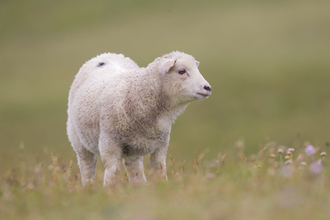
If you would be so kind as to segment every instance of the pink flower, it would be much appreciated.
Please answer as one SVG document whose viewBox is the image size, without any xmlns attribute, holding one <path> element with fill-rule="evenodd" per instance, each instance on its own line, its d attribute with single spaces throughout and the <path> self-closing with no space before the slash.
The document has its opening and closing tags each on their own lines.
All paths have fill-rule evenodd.
<svg viewBox="0 0 330 220">
<path fill-rule="evenodd" d="M 290 148 L 287 150 L 287 154 L 292 154 L 294 152 L 294 148 Z"/>
<path fill-rule="evenodd" d="M 207 179 L 212 179 L 216 176 L 212 173 L 206 173 L 205 176 Z"/>
<path fill-rule="evenodd" d="M 312 145 L 308 145 L 305 149 L 305 153 L 310 156 L 313 156 L 315 153 L 315 149 Z"/>
<path fill-rule="evenodd" d="M 321 162 L 322 161 L 314 161 L 310 166 L 309 168 L 310 172 L 315 173 L 313 174 L 318 174 L 322 172 L 323 168 L 323 166 Z"/>
</svg>

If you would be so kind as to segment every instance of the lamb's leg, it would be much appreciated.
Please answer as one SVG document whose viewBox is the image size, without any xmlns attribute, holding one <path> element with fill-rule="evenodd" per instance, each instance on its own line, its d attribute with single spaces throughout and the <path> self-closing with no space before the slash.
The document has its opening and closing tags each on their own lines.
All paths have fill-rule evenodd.
<svg viewBox="0 0 330 220">
<path fill-rule="evenodd" d="M 158 148 L 155 152 L 153 152 L 150 156 L 150 165 L 152 169 L 155 176 L 161 178 L 165 178 L 167 181 L 166 166 L 166 160 L 167 146 L 166 146 Z"/>
<path fill-rule="evenodd" d="M 139 184 L 143 182 L 146 182 L 146 178 L 144 173 L 143 160 L 143 156 L 138 156 L 140 157 L 127 158 L 123 159 L 125 167 L 126 172 L 127 172 L 130 183 L 134 185 L 137 184 Z"/>
<path fill-rule="evenodd" d="M 100 155 L 105 168 L 103 185 L 106 186 L 113 186 L 119 183 L 119 179 L 121 171 L 121 164 L 122 152 L 120 148 L 110 140 L 107 138 L 103 137 L 103 139 L 101 136 L 99 144 Z"/>
<path fill-rule="evenodd" d="M 73 147 L 77 154 L 78 164 L 80 169 L 81 175 L 82 184 L 85 185 L 90 182 L 92 182 L 95 175 L 96 169 L 96 155 L 95 155 L 89 151 L 81 144 L 79 139 L 73 126 L 70 120 L 69 119 L 67 126 L 68 135 L 71 143 Z"/>
<path fill-rule="evenodd" d="M 96 159 L 96 155 L 95 155 L 89 151 L 84 148 L 80 148 L 82 149 L 76 150 L 79 168 L 80 168 L 82 184 L 85 185 L 89 183 L 93 182 L 94 177 L 96 172 L 96 164 L 97 160 Z"/>
</svg>

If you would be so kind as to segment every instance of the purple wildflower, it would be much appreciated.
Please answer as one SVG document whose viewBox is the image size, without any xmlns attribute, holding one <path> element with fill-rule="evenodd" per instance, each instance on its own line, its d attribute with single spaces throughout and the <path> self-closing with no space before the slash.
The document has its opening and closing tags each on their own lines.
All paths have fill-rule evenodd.
<svg viewBox="0 0 330 220">
<path fill-rule="evenodd" d="M 305 153 L 310 156 L 313 156 L 315 154 L 315 150 L 314 146 L 310 145 L 308 145 L 305 149 Z"/>
<path fill-rule="evenodd" d="M 310 166 L 309 168 L 310 172 L 314 173 L 312 174 L 317 174 L 321 173 L 323 169 L 323 165 L 322 165 L 321 161 L 314 161 Z"/>
</svg>

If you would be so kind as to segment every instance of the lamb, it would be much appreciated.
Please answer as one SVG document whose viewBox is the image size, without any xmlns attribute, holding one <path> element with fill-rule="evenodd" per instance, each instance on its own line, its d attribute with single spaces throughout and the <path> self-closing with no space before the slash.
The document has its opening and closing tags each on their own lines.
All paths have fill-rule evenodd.
<svg viewBox="0 0 330 220">
<path fill-rule="evenodd" d="M 81 67 L 74 80 L 69 93 L 68 107 L 67 134 L 73 148 L 76 152 L 83 185 L 92 182 L 96 171 L 96 157 L 100 156 L 105 168 L 103 186 L 117 185 L 122 159 L 130 182 L 135 183 L 142 183 L 146 181 L 143 164 L 143 157 L 150 153 L 150 165 L 155 176 L 167 179 L 166 170 L 166 157 L 170 136 L 171 127 L 177 116 L 181 114 L 192 100 L 203 100 L 211 94 L 211 88 L 209 84 L 200 73 L 198 69 L 199 62 L 190 55 L 176 51 L 157 58 L 145 68 L 141 68 L 132 60 L 120 54 L 104 53 L 88 61 Z"/>
</svg>

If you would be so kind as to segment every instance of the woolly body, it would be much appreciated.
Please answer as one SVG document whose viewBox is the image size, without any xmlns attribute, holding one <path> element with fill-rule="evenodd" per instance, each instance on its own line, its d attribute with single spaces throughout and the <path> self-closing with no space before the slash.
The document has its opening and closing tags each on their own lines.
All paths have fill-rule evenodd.
<svg viewBox="0 0 330 220">
<path fill-rule="evenodd" d="M 116 171 L 120 170 L 120 162 L 123 158 L 126 171 L 131 182 L 140 182 L 146 180 L 143 169 L 143 156 L 151 153 L 150 162 L 154 173 L 166 177 L 166 154 L 170 136 L 171 126 L 178 115 L 182 113 L 189 102 L 198 99 L 203 99 L 210 95 L 210 86 L 201 75 L 197 69 L 198 63 L 192 56 L 179 52 L 173 52 L 157 59 L 145 68 L 140 68 L 134 61 L 120 54 L 105 53 L 98 56 L 85 63 L 81 68 L 76 76 L 69 93 L 67 130 L 70 142 L 77 154 L 78 162 L 81 172 L 83 185 L 94 178 L 96 166 L 96 156 L 100 156 L 105 166 L 104 185 L 112 185 L 117 183 Z M 181 75 L 176 73 L 184 68 L 186 74 Z"/>
</svg>

